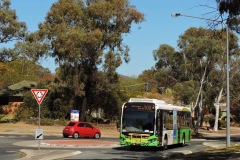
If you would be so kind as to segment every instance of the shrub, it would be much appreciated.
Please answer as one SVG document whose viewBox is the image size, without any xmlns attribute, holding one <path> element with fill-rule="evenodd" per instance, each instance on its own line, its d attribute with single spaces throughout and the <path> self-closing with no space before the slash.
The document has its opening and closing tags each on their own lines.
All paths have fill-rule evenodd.
<svg viewBox="0 0 240 160">
<path fill-rule="evenodd" d="M 215 119 L 215 118 L 211 116 L 210 118 L 209 116 L 209 124 L 212 129 L 214 127 Z"/>
<path fill-rule="evenodd" d="M 28 121 L 33 114 L 34 114 L 32 110 L 28 108 L 20 107 L 19 108 L 16 113 L 14 119 L 16 119 L 18 121 Z"/>
<path fill-rule="evenodd" d="M 52 119 L 46 118 L 42 118 L 40 123 L 42 124 L 40 125 L 47 126 L 53 126 L 54 124 L 54 120 Z"/>
<path fill-rule="evenodd" d="M 169 88 L 167 88 L 165 92 L 167 94 L 165 95 L 172 96 L 173 95 L 173 91 Z"/>
<path fill-rule="evenodd" d="M 219 120 L 218 123 L 219 123 L 218 126 L 220 128 L 226 128 L 227 124 L 226 126 L 226 121 L 224 120 Z"/>
<path fill-rule="evenodd" d="M 65 126 L 69 121 L 65 119 L 56 119 L 58 120 L 54 120 L 54 125 Z"/>
</svg>

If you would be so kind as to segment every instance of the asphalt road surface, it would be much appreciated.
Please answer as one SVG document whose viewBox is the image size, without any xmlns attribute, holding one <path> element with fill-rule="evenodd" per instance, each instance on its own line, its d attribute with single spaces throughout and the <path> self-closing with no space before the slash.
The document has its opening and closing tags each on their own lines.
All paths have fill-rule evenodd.
<svg viewBox="0 0 240 160">
<path fill-rule="evenodd" d="M 127 147 L 111 147 L 105 148 L 101 147 L 101 148 L 97 147 L 85 148 L 86 147 L 78 148 L 70 147 L 64 148 L 66 147 L 58 148 L 50 148 L 52 149 L 61 150 L 59 149 L 81 151 L 82 153 L 77 155 L 65 158 L 63 158 L 67 160 L 80 159 L 152 159 L 150 160 L 157 159 L 163 159 L 167 157 L 173 153 L 186 154 L 197 152 L 204 150 L 210 149 L 212 148 L 205 146 L 201 144 L 207 140 L 203 139 L 192 139 L 192 142 L 183 147 L 177 145 L 171 146 L 166 150 L 159 149 L 153 148 L 136 148 L 133 150 L 131 150 Z M 14 143 L 23 141 L 34 140 L 34 136 L 28 135 L 18 135 L 0 134 L 0 160 L 11 160 L 18 159 L 22 156 L 19 151 L 21 149 L 36 149 L 36 147 L 16 146 Z M 62 137 L 52 136 L 44 136 L 44 140 L 58 140 L 63 139 Z M 113 141 L 117 142 L 120 140 L 117 138 L 102 138 L 99 140 L 108 141 Z M 43 146 L 41 146 L 41 150 L 48 149 Z"/>
</svg>

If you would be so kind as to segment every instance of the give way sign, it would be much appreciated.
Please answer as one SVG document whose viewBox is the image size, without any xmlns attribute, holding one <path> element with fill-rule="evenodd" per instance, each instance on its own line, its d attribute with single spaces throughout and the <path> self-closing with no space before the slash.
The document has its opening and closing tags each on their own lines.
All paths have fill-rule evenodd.
<svg viewBox="0 0 240 160">
<path fill-rule="evenodd" d="M 32 92 L 35 98 L 39 105 L 40 105 L 48 91 L 48 89 L 31 89 Z"/>
</svg>

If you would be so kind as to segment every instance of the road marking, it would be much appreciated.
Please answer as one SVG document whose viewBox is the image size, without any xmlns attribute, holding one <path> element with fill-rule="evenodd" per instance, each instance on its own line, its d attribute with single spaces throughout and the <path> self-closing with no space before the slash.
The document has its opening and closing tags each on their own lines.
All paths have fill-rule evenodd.
<svg viewBox="0 0 240 160">
<path fill-rule="evenodd" d="M 5 151 L 8 153 L 15 153 L 19 151 L 17 151 Z"/>
</svg>

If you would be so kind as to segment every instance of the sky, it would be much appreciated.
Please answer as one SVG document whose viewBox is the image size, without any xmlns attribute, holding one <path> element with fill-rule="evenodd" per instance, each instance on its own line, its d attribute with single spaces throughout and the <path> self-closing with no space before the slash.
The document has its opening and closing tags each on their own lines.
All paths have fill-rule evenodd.
<svg viewBox="0 0 240 160">
<path fill-rule="evenodd" d="M 135 6 L 137 10 L 145 14 L 145 21 L 140 24 L 133 24 L 130 33 L 123 37 L 123 43 L 129 46 L 130 61 L 127 65 L 125 62 L 116 70 L 119 74 L 127 76 L 136 77 L 144 71 L 153 68 L 156 62 L 153 57 L 153 51 L 159 48 L 160 44 L 168 44 L 178 50 L 177 43 L 179 36 L 185 32 L 189 27 L 207 27 L 207 22 L 203 20 L 186 17 L 172 17 L 171 13 L 179 13 L 186 15 L 207 18 L 211 18 L 218 13 L 217 12 L 211 13 L 217 9 L 216 0 L 145 0 L 130 0 L 130 4 Z M 32 32 L 38 30 L 38 24 L 45 21 L 44 20 L 53 3 L 58 1 L 56 0 L 11 0 L 11 4 L 10 8 L 16 11 L 19 21 L 27 22 L 28 31 Z M 53 59 L 47 58 L 49 59 L 42 59 L 41 62 L 42 66 L 49 69 L 52 73 L 55 73 L 56 65 Z"/>
</svg>

